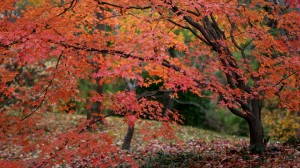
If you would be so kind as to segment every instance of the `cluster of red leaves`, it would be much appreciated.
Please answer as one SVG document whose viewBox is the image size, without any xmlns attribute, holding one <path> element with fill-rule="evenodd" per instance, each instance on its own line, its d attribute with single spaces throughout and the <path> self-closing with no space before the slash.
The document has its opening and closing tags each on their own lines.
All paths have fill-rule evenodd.
<svg viewBox="0 0 300 168">
<path fill-rule="evenodd" d="M 86 123 L 83 116 L 56 114 L 45 114 L 48 116 L 37 123 L 35 129 L 23 130 L 24 131 L 19 130 L 18 134 L 22 135 L 23 138 L 18 139 L 9 132 L 10 130 L 6 132 L 7 137 L 1 143 L 1 149 L 0 156 L 2 159 L 0 163 L 0 167 L 6 167 L 6 165 L 14 167 L 22 167 L 22 165 L 28 167 L 32 166 L 35 167 L 45 167 L 66 164 L 74 166 L 83 165 L 95 167 L 104 167 L 117 165 L 125 162 L 129 162 L 134 165 L 135 163 L 128 157 L 119 155 L 120 149 L 114 143 L 113 137 L 105 132 L 81 131 L 82 129 L 86 129 Z"/>
</svg>

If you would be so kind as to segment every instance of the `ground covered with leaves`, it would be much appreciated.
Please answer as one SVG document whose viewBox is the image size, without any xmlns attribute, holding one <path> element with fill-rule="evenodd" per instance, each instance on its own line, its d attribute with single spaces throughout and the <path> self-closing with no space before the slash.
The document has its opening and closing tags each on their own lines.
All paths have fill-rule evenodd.
<svg viewBox="0 0 300 168">
<path fill-rule="evenodd" d="M 182 127 L 174 127 L 177 133 L 177 139 L 167 140 L 163 138 L 158 138 L 152 137 L 152 140 L 145 140 L 145 135 L 140 133 L 145 125 L 154 130 L 159 128 L 160 123 L 153 121 L 142 120 L 137 122 L 136 129 L 131 149 L 128 151 L 120 150 L 118 156 L 131 158 L 137 167 L 227 167 L 299 167 L 300 151 L 300 144 L 297 140 L 286 143 L 273 142 L 269 143 L 267 150 L 264 154 L 250 154 L 248 148 L 248 138 L 230 136 L 221 134 L 215 132 L 186 126 Z M 53 114 L 48 114 L 47 119 L 45 123 L 48 134 L 49 138 L 68 130 L 72 129 L 85 119 L 85 116 L 79 115 Z M 16 162 L 24 162 L 35 159 L 39 153 L 26 153 L 21 147 L 2 142 L 0 142 L 0 168 L 3 161 L 11 161 L 11 167 Z M 118 147 L 122 145 L 122 141 L 126 133 L 127 127 L 122 118 L 116 117 L 107 118 L 107 125 L 92 131 L 105 131 L 116 137 L 115 143 Z M 88 158 L 79 158 L 78 160 L 74 160 L 72 164 L 57 165 L 57 167 L 91 167 Z M 125 162 L 119 164 L 115 167 L 131 167 Z"/>
</svg>

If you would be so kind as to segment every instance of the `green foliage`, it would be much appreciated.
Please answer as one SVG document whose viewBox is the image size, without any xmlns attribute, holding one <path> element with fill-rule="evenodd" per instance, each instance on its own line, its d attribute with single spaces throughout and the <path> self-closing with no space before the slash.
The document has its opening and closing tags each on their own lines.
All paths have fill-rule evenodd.
<svg viewBox="0 0 300 168">
<path fill-rule="evenodd" d="M 228 134 L 242 136 L 247 136 L 248 130 L 247 122 L 245 120 L 234 115 L 227 110 L 221 109 L 215 109 L 217 110 L 207 114 L 208 125 L 211 129 Z"/>
<path fill-rule="evenodd" d="M 184 124 L 198 127 L 205 127 L 206 125 L 206 113 L 211 110 L 212 110 L 213 106 L 213 103 L 207 98 L 201 98 L 194 94 L 190 92 L 183 92 L 179 93 L 179 100 L 183 102 L 186 102 L 186 104 L 176 103 L 174 107 L 176 109 L 177 109 L 184 118 Z M 194 106 L 196 105 L 188 104 L 187 102 L 193 103 L 197 103 L 200 107 Z"/>
<path fill-rule="evenodd" d="M 184 41 L 187 43 L 191 41 L 192 39 L 193 38 L 194 38 L 193 34 L 189 31 L 185 29 L 178 29 L 174 32 L 176 35 L 180 35 L 179 34 L 183 36 L 184 37 Z"/>
</svg>

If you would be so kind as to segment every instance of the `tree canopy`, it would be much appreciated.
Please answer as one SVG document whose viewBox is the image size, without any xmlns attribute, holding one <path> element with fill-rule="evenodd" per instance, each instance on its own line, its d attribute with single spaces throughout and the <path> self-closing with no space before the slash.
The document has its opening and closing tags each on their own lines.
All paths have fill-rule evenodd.
<svg viewBox="0 0 300 168">
<path fill-rule="evenodd" d="M 99 110 L 110 109 L 115 114 L 123 115 L 130 126 L 134 124 L 135 120 L 147 116 L 165 123 L 160 131 L 161 136 L 170 134 L 171 128 L 168 123 L 182 121 L 176 109 L 163 110 L 163 105 L 151 97 L 157 92 L 170 91 L 170 96 L 176 98 L 179 92 L 191 92 L 199 96 L 207 96 L 203 91 L 211 93 L 209 97 L 220 105 L 248 122 L 250 130 L 250 144 L 253 151 L 259 152 L 264 150 L 266 145 L 261 122 L 261 108 L 264 99 L 279 97 L 281 107 L 297 112 L 300 108 L 300 93 L 299 24 L 298 1 L 286 1 L 282 4 L 261 0 L 244 1 L 238 0 L 153 0 L 146 1 L 136 0 L 127 1 L 113 0 L 58 0 L 28 1 L 25 6 L 25 1 L 8 0 L 0 2 L 0 73 L 1 141 L 8 141 L 26 147 L 30 150 L 37 148 L 42 151 L 38 165 L 52 164 L 51 159 L 58 159 L 63 154 L 64 160 L 69 161 L 76 152 L 82 155 L 93 155 L 96 165 L 111 164 L 100 160 L 113 154 L 118 149 L 113 144 L 113 138 L 104 132 L 93 134 L 85 131 L 87 124 L 69 133 L 62 133 L 52 144 L 46 139 L 41 138 L 44 132 L 35 130 L 43 121 L 43 113 L 66 108 L 65 103 L 72 99 L 83 102 L 88 102 L 85 98 L 81 97 L 78 88 L 78 81 L 83 78 L 99 85 L 112 83 L 119 79 L 125 79 L 138 82 L 136 86 L 146 88 L 160 83 L 158 90 L 138 95 L 134 90 L 126 89 L 116 92 L 99 93 L 95 92 L 91 93 L 90 102 L 101 102 Z M 35 144 L 28 143 L 30 139 L 34 139 L 40 137 Z M 170 48 L 180 54 L 170 54 Z M 101 121 L 105 116 L 101 113 Z"/>
</svg>

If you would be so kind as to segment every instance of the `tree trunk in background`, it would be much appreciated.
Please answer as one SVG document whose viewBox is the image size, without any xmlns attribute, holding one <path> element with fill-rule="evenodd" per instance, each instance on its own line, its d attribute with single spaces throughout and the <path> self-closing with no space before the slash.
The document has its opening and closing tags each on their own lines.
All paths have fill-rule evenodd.
<svg viewBox="0 0 300 168">
<path fill-rule="evenodd" d="M 163 115 L 165 115 L 167 110 L 172 110 L 172 109 L 174 105 L 174 99 L 172 98 L 170 98 L 170 93 L 172 92 L 164 92 L 162 96 L 162 102 L 164 106 Z"/>
<path fill-rule="evenodd" d="M 99 102 L 93 102 L 90 109 L 87 112 L 87 120 L 89 120 L 93 119 L 97 121 L 97 125 L 102 125 L 103 123 L 102 119 L 101 118 L 101 113 L 100 109 L 101 103 Z M 94 87 L 94 89 L 97 93 L 102 94 L 103 92 L 103 86 L 98 85 L 98 80 L 96 80 L 96 84 L 97 83 Z"/>
<path fill-rule="evenodd" d="M 125 150 L 129 150 L 131 145 L 132 137 L 133 139 L 134 129 L 134 125 L 128 125 L 128 127 L 127 132 L 123 141 L 122 149 Z M 131 79 L 126 78 L 125 81 L 130 91 L 136 91 L 136 89 L 138 85 L 137 80 L 131 81 L 129 80 Z M 134 115 L 134 112 L 131 112 L 132 115 Z"/>
<path fill-rule="evenodd" d="M 134 126 L 128 126 L 127 132 L 125 137 L 123 141 L 122 149 L 125 150 L 129 150 L 131 146 L 131 142 L 133 137 L 134 131 Z"/>
</svg>

